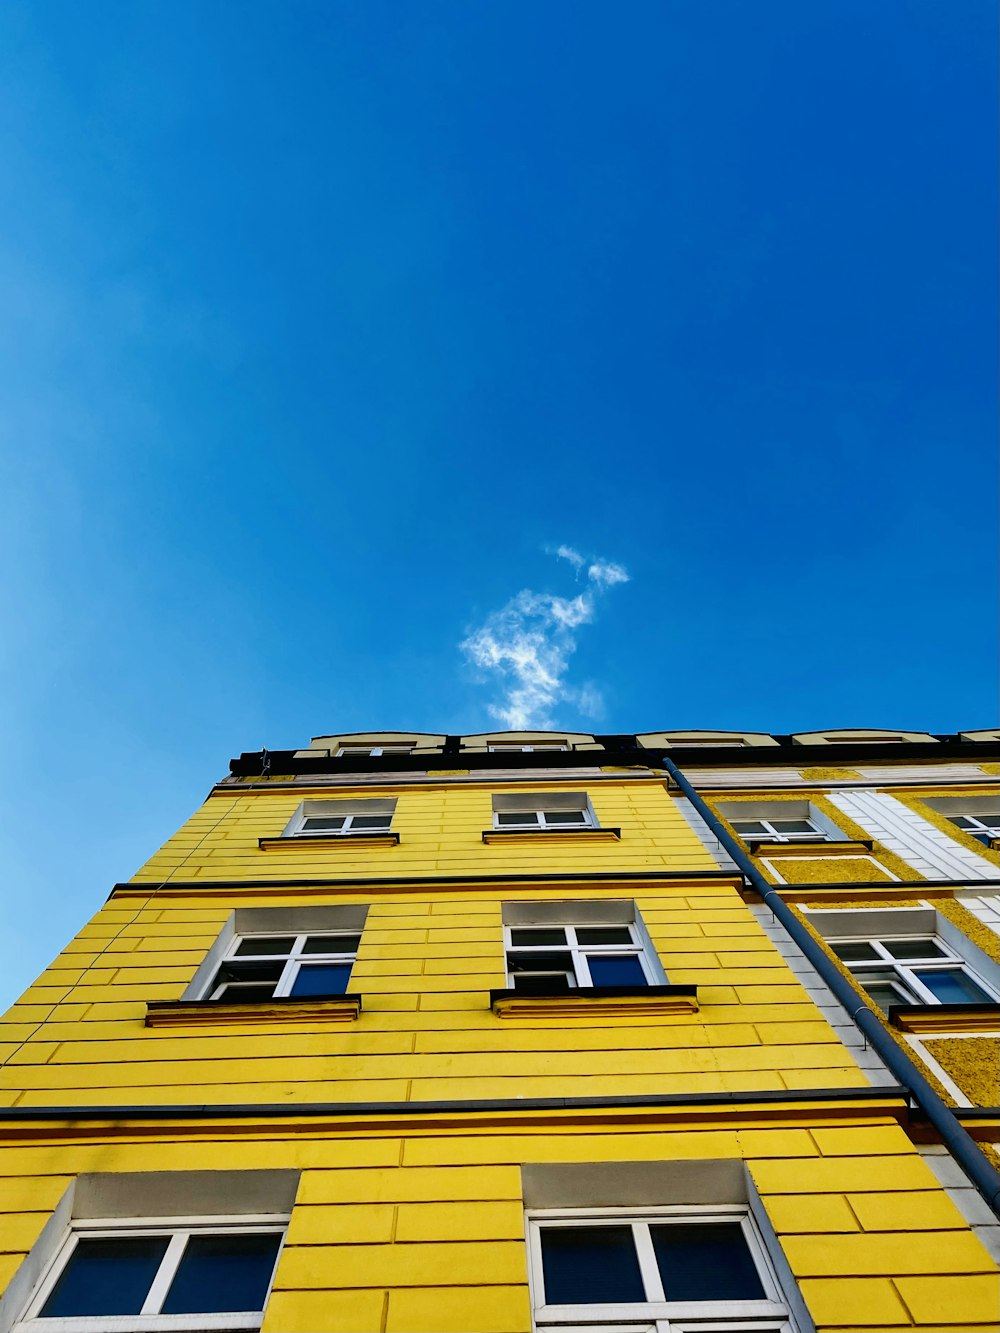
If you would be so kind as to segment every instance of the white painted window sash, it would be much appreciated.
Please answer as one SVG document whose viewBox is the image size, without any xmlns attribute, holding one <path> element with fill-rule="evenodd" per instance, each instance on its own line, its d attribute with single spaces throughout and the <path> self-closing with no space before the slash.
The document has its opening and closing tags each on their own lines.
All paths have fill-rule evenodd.
<svg viewBox="0 0 1000 1333">
<path fill-rule="evenodd" d="M 302 967 L 315 963 L 338 963 L 354 965 L 356 958 L 356 950 L 303 953 L 308 938 L 328 938 L 332 941 L 340 937 L 356 938 L 361 931 L 330 932 L 314 931 L 297 934 L 288 953 L 241 955 L 237 953 L 240 944 L 253 935 L 236 935 L 215 973 L 215 978 L 228 962 L 252 964 L 284 961 L 284 966 L 273 993 L 275 999 L 288 996 Z M 205 998 L 213 1000 L 223 999 L 231 992 L 237 995 L 243 986 L 266 984 L 249 979 L 245 982 L 223 981 L 213 987 Z"/>
<path fill-rule="evenodd" d="M 792 1326 L 771 1261 L 747 1210 L 728 1206 L 674 1207 L 652 1212 L 618 1209 L 575 1211 L 548 1210 L 528 1213 L 528 1259 L 537 1327 L 559 1327 L 578 1323 L 595 1332 L 620 1328 L 636 1329 L 653 1326 L 658 1332 L 677 1333 L 686 1328 L 723 1333 L 727 1330 L 792 1330 Z M 548 1305 L 545 1301 L 541 1232 L 548 1226 L 560 1228 L 613 1224 L 630 1225 L 647 1300 L 641 1303 Z M 649 1227 L 667 1225 L 672 1221 L 684 1225 L 718 1222 L 738 1222 L 758 1273 L 766 1298 L 746 1301 L 671 1302 L 665 1298 Z"/>
<path fill-rule="evenodd" d="M 174 1315 L 159 1314 L 183 1257 L 189 1238 L 198 1234 L 220 1235 L 275 1234 L 283 1237 L 289 1220 L 288 1215 L 258 1214 L 235 1217 L 166 1219 L 158 1218 L 130 1218 L 125 1226 L 117 1219 L 76 1219 L 29 1302 L 25 1319 L 14 1325 L 17 1330 L 37 1330 L 41 1333 L 100 1333 L 118 1328 L 143 1333 L 147 1330 L 219 1329 L 238 1330 L 259 1328 L 264 1311 L 191 1312 Z M 80 1239 L 129 1239 L 170 1235 L 169 1242 L 138 1316 L 101 1315 L 42 1319 L 39 1314 L 72 1258 Z M 263 1301 L 265 1308 L 281 1249 L 280 1244 Z"/>
<path fill-rule="evenodd" d="M 514 811 L 494 811 L 494 828 L 502 830 L 530 830 L 547 829 L 572 831 L 587 827 L 596 827 L 596 821 L 588 808 L 582 808 L 577 811 L 556 811 L 546 812 L 542 807 L 536 810 L 520 812 Z M 549 822 L 548 814 L 573 814 L 579 817 L 578 822 L 555 821 Z M 501 822 L 500 815 L 521 814 L 522 818 L 517 824 L 506 820 Z"/>
<path fill-rule="evenodd" d="M 575 926 L 559 926 L 565 933 L 567 942 L 563 945 L 521 945 L 512 943 L 512 930 L 524 930 L 534 928 L 530 926 L 504 926 L 505 948 L 508 958 L 510 954 L 538 954 L 542 955 L 565 954 L 570 964 L 564 972 L 551 970 L 530 974 L 536 976 L 565 976 L 571 987 L 589 988 L 594 986 L 587 955 L 638 957 L 647 985 L 657 985 L 658 975 L 644 945 L 639 939 L 634 923 L 610 923 L 617 927 L 625 927 L 629 932 L 631 944 L 581 944 L 578 940 Z M 514 973 L 508 968 L 507 982 L 510 987 L 515 987 Z M 599 923 L 589 923 L 583 929 L 600 928 Z M 540 925 L 537 929 L 551 928 Z"/>
<path fill-rule="evenodd" d="M 886 936 L 879 939 L 864 940 L 879 954 L 878 960 L 848 962 L 844 959 L 844 964 L 863 985 L 867 974 L 876 971 L 892 969 L 898 978 L 897 988 L 905 992 L 903 1002 L 914 1002 L 926 1005 L 935 1005 L 943 1002 L 913 973 L 915 968 L 925 971 L 962 972 L 992 999 L 1000 999 L 995 990 L 938 936 Z M 942 954 L 929 954 L 926 960 L 914 959 L 900 960 L 893 957 L 885 943 L 923 938 L 941 950 Z M 831 945 L 856 942 L 856 937 L 828 941 Z"/>
</svg>

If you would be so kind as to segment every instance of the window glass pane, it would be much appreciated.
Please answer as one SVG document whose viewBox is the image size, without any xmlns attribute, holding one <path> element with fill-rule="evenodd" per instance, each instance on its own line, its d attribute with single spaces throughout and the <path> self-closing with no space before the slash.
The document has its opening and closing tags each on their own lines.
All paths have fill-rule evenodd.
<svg viewBox="0 0 1000 1333">
<path fill-rule="evenodd" d="M 537 812 L 525 811 L 523 812 L 497 812 L 496 821 L 499 826 L 520 825 L 527 825 L 538 826 L 539 821 Z"/>
<path fill-rule="evenodd" d="M 895 958 L 903 960 L 910 959 L 929 959 L 947 957 L 946 953 L 934 940 L 927 938 L 914 938 L 909 940 L 882 941 L 884 948 Z"/>
<path fill-rule="evenodd" d="M 561 973 L 542 972 L 540 973 L 519 973 L 512 976 L 513 990 L 527 994 L 544 995 L 569 992 L 573 987 L 571 974 L 565 972 Z"/>
<path fill-rule="evenodd" d="M 164 1314 L 200 1313 L 232 1311 L 259 1311 L 263 1308 L 280 1241 L 280 1234 L 194 1235 L 189 1239 L 175 1277 L 162 1308 Z"/>
<path fill-rule="evenodd" d="M 346 993 L 351 971 L 351 964 L 334 964 L 314 964 L 304 965 L 299 968 L 290 992 L 294 997 L 313 996 L 318 997 L 339 995 Z"/>
<path fill-rule="evenodd" d="M 140 1312 L 169 1243 L 170 1236 L 80 1239 L 66 1267 L 41 1311 L 41 1316 L 48 1318 L 100 1315 L 134 1315 Z"/>
<path fill-rule="evenodd" d="M 993 1003 L 992 998 L 963 971 L 958 969 L 948 970 L 913 969 L 913 975 L 934 994 L 939 1003 L 946 1004 L 985 1004 Z"/>
<path fill-rule="evenodd" d="M 586 955 L 593 985 L 598 986 L 644 986 L 648 984 L 638 957 L 634 955 Z"/>
<path fill-rule="evenodd" d="M 742 836 L 761 836 L 767 833 L 765 826 L 759 821 L 732 820 L 732 825 L 735 831 Z"/>
<path fill-rule="evenodd" d="M 891 984 L 883 982 L 873 982 L 863 987 L 870 998 L 878 1007 L 887 1012 L 890 1005 L 914 1003 L 914 996 L 896 990 Z"/>
<path fill-rule="evenodd" d="M 740 1225 L 736 1223 L 713 1223 L 701 1225 L 650 1226 L 650 1233 L 667 1301 L 734 1300 L 766 1299 L 765 1293 Z"/>
<path fill-rule="evenodd" d="M 833 942 L 830 946 L 832 950 L 840 959 L 849 962 L 877 960 L 880 956 L 870 943 L 866 941 Z"/>
<path fill-rule="evenodd" d="M 810 821 L 802 819 L 772 819 L 771 822 L 774 828 L 779 831 L 785 833 L 810 833 L 816 831 Z"/>
<path fill-rule="evenodd" d="M 976 821 L 972 818 L 960 815 L 951 817 L 951 822 L 955 823 L 958 827 L 965 829 L 969 829 L 977 827 Z"/>
<path fill-rule="evenodd" d="M 571 959 L 568 952 L 564 952 L 519 954 L 514 952 L 508 953 L 508 967 L 511 973 L 523 973 L 545 971 L 567 972 L 572 970 Z"/>
<path fill-rule="evenodd" d="M 228 1002 L 258 1002 L 273 999 L 275 984 L 266 985 L 246 984 L 248 985 L 228 984 L 219 998 Z"/>
<path fill-rule="evenodd" d="M 600 927 L 578 927 L 576 932 L 578 942 L 582 945 L 623 944 L 632 944 L 631 932 L 628 926 L 602 926 Z"/>
<path fill-rule="evenodd" d="M 303 820 L 302 829 L 309 831 L 338 831 L 342 829 L 345 821 L 344 817 L 308 817 Z"/>
<path fill-rule="evenodd" d="M 511 943 L 518 946 L 566 945 L 565 930 L 561 928 L 542 928 L 511 928 Z"/>
<path fill-rule="evenodd" d="M 544 1227 L 540 1230 L 546 1304 L 573 1304 L 627 1302 L 644 1302 L 645 1294 L 631 1228 L 626 1226 L 593 1227 L 582 1226 L 569 1228 Z"/>
<path fill-rule="evenodd" d="M 276 983 L 280 978 L 285 965 L 283 961 L 253 963 L 233 960 L 222 964 L 216 977 L 216 985 L 225 982 L 265 982 Z"/>
<path fill-rule="evenodd" d="M 546 822 L 551 825 L 572 825 L 577 826 L 589 824 L 588 816 L 582 811 L 544 811 Z"/>
<path fill-rule="evenodd" d="M 271 955 L 287 955 L 294 945 L 295 937 L 278 937 L 248 936 L 241 940 L 236 950 L 236 956 Z"/>
<path fill-rule="evenodd" d="M 355 815 L 352 819 L 351 826 L 352 830 L 386 831 L 390 828 L 391 816 L 387 815 Z"/>
<path fill-rule="evenodd" d="M 360 943 L 360 935 L 344 935 L 340 936 L 310 936 L 305 940 L 302 952 L 306 954 L 356 953 Z"/>
</svg>

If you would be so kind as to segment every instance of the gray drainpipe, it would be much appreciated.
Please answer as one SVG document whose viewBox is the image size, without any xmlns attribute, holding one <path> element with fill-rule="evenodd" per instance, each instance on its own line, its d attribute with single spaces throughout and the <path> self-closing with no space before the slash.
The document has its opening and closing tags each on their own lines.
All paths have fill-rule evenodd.
<svg viewBox="0 0 1000 1333">
<path fill-rule="evenodd" d="M 809 961 L 891 1072 L 909 1092 L 960 1166 L 996 1216 L 1000 1219 L 1000 1175 L 921 1072 L 884 1028 L 881 1021 L 834 964 L 809 931 L 780 896 L 775 885 L 769 883 L 672 760 L 664 755 L 662 766 L 700 815 L 709 828 Z"/>
</svg>

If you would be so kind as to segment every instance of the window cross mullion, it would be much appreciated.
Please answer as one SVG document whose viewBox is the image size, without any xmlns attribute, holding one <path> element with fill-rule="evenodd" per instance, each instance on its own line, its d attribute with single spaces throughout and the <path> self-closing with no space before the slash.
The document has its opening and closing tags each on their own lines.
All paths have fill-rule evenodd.
<svg viewBox="0 0 1000 1333">
<path fill-rule="evenodd" d="M 652 1303 L 661 1303 L 667 1300 L 665 1295 L 648 1224 L 643 1222 L 633 1222 L 632 1227 L 633 1241 L 635 1245 L 647 1302 Z"/>
<path fill-rule="evenodd" d="M 182 1258 L 185 1247 L 190 1235 L 190 1231 L 177 1231 L 172 1235 L 162 1261 L 148 1292 L 141 1311 L 141 1315 L 158 1314 L 166 1298 Z"/>
</svg>

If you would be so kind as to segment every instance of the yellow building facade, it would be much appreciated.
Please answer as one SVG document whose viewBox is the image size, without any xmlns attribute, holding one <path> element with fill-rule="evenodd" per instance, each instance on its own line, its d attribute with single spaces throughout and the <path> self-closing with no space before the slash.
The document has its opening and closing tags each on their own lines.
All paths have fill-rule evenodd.
<svg viewBox="0 0 1000 1333">
<path fill-rule="evenodd" d="M 531 1330 L 686 1333 L 998 1329 L 1000 984 L 1000 734 L 816 733 L 790 738 L 741 733 L 431 735 L 399 732 L 319 737 L 304 749 L 243 754 L 189 820 L 104 905 L 4 1017 L 0 1119 L 0 1330 L 69 1333 L 271 1329 L 276 1333 L 527 1333 Z"/>
</svg>

